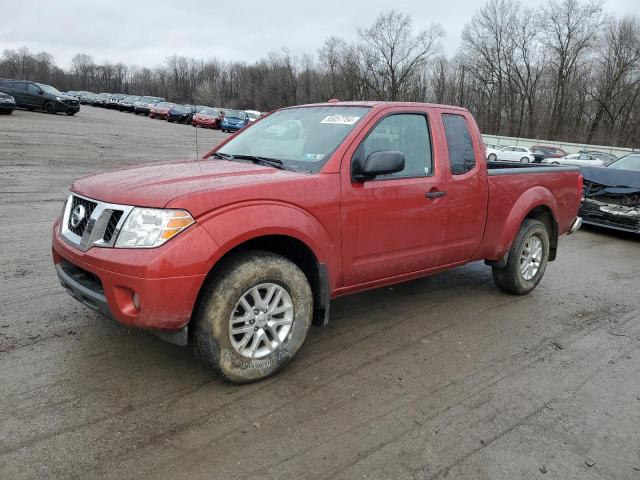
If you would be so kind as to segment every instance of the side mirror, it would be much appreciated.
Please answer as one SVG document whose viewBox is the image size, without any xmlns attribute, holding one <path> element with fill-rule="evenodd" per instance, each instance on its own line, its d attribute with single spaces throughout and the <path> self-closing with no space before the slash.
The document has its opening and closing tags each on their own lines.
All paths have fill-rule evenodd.
<svg viewBox="0 0 640 480">
<path fill-rule="evenodd" d="M 400 172 L 405 168 L 405 158 L 403 153 L 399 151 L 378 151 L 370 154 L 366 159 L 363 166 L 360 158 L 354 158 L 352 165 L 352 179 L 356 182 L 362 182 L 373 179 L 377 176 Z"/>
</svg>

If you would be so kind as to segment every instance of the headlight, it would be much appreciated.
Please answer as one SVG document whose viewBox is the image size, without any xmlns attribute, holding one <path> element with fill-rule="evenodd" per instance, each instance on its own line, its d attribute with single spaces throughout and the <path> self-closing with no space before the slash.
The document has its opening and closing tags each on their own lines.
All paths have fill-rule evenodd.
<svg viewBox="0 0 640 480">
<path fill-rule="evenodd" d="M 136 207 L 129 214 L 118 236 L 115 246 L 117 248 L 151 248 L 160 246 L 194 223 L 194 220 L 188 212 L 183 210 L 158 209 L 140 208 Z"/>
</svg>

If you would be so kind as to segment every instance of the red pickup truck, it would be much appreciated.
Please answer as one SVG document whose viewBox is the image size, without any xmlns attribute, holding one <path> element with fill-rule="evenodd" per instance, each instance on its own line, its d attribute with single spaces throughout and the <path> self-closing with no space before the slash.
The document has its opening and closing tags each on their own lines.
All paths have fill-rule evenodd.
<svg viewBox="0 0 640 480">
<path fill-rule="evenodd" d="M 492 268 L 496 286 L 512 294 L 529 293 L 542 278 L 548 261 L 555 260 L 559 236 L 578 229 L 582 179 L 577 168 L 486 163 L 483 141 L 472 115 L 463 108 L 413 103 L 331 102 L 276 110 L 222 142 L 200 160 L 137 167 L 83 178 L 73 183 L 63 211 L 53 228 L 53 259 L 61 284 L 77 299 L 93 309 L 124 324 L 147 329 L 178 345 L 191 344 L 199 358 L 230 381 L 241 383 L 264 378 L 284 366 L 301 347 L 311 324 L 327 324 L 331 298 L 440 272 L 472 261 L 483 260 Z"/>
</svg>

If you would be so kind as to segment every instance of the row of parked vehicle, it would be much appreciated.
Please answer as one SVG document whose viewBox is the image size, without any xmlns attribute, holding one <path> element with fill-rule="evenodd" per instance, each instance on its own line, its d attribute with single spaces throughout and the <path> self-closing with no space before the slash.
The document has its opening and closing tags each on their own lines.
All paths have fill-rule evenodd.
<svg viewBox="0 0 640 480">
<path fill-rule="evenodd" d="M 137 115 L 146 115 L 151 118 L 162 119 L 172 122 L 190 124 L 196 127 L 212 128 L 230 132 L 237 131 L 260 117 L 261 112 L 251 110 L 247 111 L 206 106 L 202 105 L 180 104 L 169 102 L 162 97 L 104 93 L 97 94 L 85 91 L 71 91 L 66 93 L 77 98 L 80 103 L 94 106 L 131 112 Z"/>
<path fill-rule="evenodd" d="M 486 148 L 486 156 L 488 161 L 512 161 L 524 163 L 540 163 L 556 165 L 593 166 L 607 166 L 619 158 L 606 152 L 591 150 L 583 150 L 577 153 L 569 153 L 557 147 L 537 145 L 530 147 L 497 145 L 491 144 L 485 144 Z"/>
</svg>

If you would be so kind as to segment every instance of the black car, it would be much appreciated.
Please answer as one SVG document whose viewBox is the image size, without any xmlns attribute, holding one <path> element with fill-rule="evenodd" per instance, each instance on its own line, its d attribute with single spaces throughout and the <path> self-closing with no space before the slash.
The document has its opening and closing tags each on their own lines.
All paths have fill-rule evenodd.
<svg viewBox="0 0 640 480">
<path fill-rule="evenodd" d="M 16 108 L 16 104 L 14 98 L 10 95 L 0 92 L 0 114 L 11 114 L 14 109 Z"/>
<path fill-rule="evenodd" d="M 167 120 L 170 122 L 176 122 L 181 123 L 190 124 L 197 110 L 195 106 L 191 105 L 174 105 L 169 111 Z"/>
<path fill-rule="evenodd" d="M 160 97 L 144 96 L 139 99 L 141 100 L 134 103 L 134 112 L 137 116 L 137 114 L 142 114 L 147 115 L 149 114 L 150 106 L 154 105 L 161 102 L 165 102 L 165 99 Z"/>
<path fill-rule="evenodd" d="M 49 85 L 28 81 L 8 79 L 0 79 L 0 90 L 14 97 L 16 106 L 30 110 L 34 110 L 39 109 L 54 114 L 58 112 L 63 112 L 69 115 L 75 115 L 80 109 L 80 103 L 78 99 L 74 97 L 66 95 Z"/>
<path fill-rule="evenodd" d="M 120 101 L 126 97 L 126 95 L 124 94 L 117 93 L 111 95 L 106 103 L 106 108 L 111 109 L 119 109 Z"/>
<path fill-rule="evenodd" d="M 138 96 L 128 95 L 119 101 L 119 109 L 120 111 L 124 111 L 133 112 L 134 110 L 134 104 L 139 101 L 141 97 Z"/>
<path fill-rule="evenodd" d="M 110 93 L 100 93 L 96 95 L 92 98 L 91 104 L 92 106 L 105 107 L 106 107 L 109 102 L 111 95 Z"/>
</svg>

